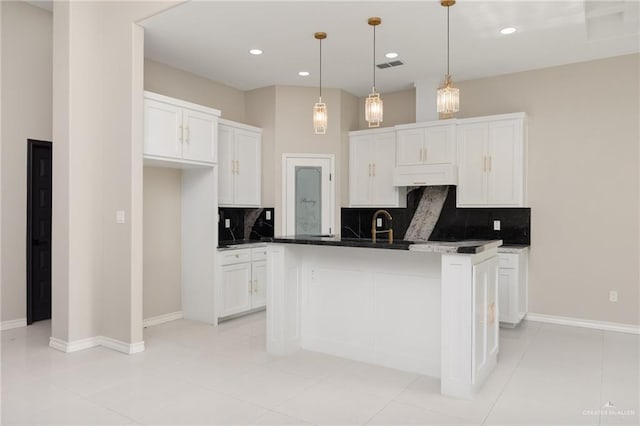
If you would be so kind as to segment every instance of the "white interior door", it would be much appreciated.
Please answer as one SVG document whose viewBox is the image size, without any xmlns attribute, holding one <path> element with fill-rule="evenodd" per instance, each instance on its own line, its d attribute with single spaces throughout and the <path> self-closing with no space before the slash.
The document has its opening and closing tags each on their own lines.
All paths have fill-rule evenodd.
<svg viewBox="0 0 640 426">
<path fill-rule="evenodd" d="M 299 156 L 290 154 L 283 154 L 284 166 L 283 223 L 284 235 L 316 235 L 331 234 L 335 232 L 333 215 L 334 205 L 333 156 L 325 156 L 309 154 L 303 154 Z"/>
</svg>

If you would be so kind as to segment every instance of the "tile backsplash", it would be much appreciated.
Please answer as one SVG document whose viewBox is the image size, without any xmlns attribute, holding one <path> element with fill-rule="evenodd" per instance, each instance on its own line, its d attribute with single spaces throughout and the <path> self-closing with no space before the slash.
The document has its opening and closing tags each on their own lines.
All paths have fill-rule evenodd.
<svg viewBox="0 0 640 426">
<path fill-rule="evenodd" d="M 456 186 L 446 187 L 422 187 L 413 189 L 408 193 L 407 208 L 391 208 L 386 210 L 390 212 L 393 218 L 392 224 L 395 238 L 400 239 L 443 241 L 452 241 L 474 239 L 502 239 L 505 244 L 530 244 L 530 208 L 456 208 Z M 341 208 L 342 228 L 340 234 L 344 237 L 371 238 L 371 220 L 376 209 L 364 208 Z M 493 230 L 494 220 L 499 220 L 501 229 L 497 231 Z M 383 223 L 384 228 L 388 225 Z"/>
<path fill-rule="evenodd" d="M 220 220 L 218 224 L 219 242 L 226 242 L 244 240 L 259 240 L 263 237 L 274 237 L 274 208 L 268 208 L 253 209 L 243 208 L 219 208 L 219 212 Z M 229 222 L 229 228 L 225 227 L 227 219 Z"/>
</svg>

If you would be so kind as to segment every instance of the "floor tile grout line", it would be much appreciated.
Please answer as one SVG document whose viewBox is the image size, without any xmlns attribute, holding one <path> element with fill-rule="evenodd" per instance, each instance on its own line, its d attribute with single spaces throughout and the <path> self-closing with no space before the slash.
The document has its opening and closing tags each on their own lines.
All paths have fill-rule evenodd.
<svg viewBox="0 0 640 426">
<path fill-rule="evenodd" d="M 486 422 L 490 416 L 496 404 L 503 394 L 506 388 L 512 379 L 520 365 L 526 354 L 533 342 L 538 336 L 542 329 L 542 325 L 538 325 L 537 329 L 531 339 L 529 339 L 521 355 L 508 378 L 505 382 L 500 391 L 491 405 L 487 413 L 481 422 L 481 426 L 485 426 Z"/>
</svg>

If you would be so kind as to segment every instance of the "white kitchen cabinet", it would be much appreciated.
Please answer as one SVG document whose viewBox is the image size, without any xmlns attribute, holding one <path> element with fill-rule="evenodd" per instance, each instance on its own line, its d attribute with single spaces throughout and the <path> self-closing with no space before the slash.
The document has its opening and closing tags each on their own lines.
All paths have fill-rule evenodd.
<svg viewBox="0 0 640 426">
<path fill-rule="evenodd" d="M 528 312 L 528 250 L 526 247 L 517 253 L 503 253 L 499 252 L 498 256 L 499 262 L 499 299 L 500 313 L 499 317 L 501 325 L 509 327 L 516 327 Z"/>
<path fill-rule="evenodd" d="M 455 137 L 456 133 L 456 126 L 455 122 L 445 124 L 440 122 L 435 123 L 423 123 L 401 126 L 396 126 L 397 132 L 397 157 L 396 166 L 403 166 L 426 165 L 435 164 L 455 164 L 456 141 Z"/>
<path fill-rule="evenodd" d="M 457 207 L 523 207 L 526 203 L 526 164 L 525 160 L 526 142 L 525 115 L 521 113 L 460 120 L 457 131 L 458 143 L 458 174 Z"/>
<path fill-rule="evenodd" d="M 349 193 L 350 207 L 406 207 L 406 188 L 393 187 L 393 174 L 395 166 L 396 147 L 395 132 L 391 130 L 370 130 L 350 132 L 349 147 Z"/>
<path fill-rule="evenodd" d="M 448 185 L 455 185 L 457 181 L 456 156 L 456 120 L 451 120 L 412 124 L 396 126 L 397 141 L 396 148 L 396 167 L 394 173 L 394 185 L 399 186 Z"/>
<path fill-rule="evenodd" d="M 499 329 L 498 280 L 498 258 L 495 256 L 473 266 L 473 294 L 472 317 L 473 324 L 472 343 L 472 384 L 482 382 L 494 366 L 491 363 L 498 351 L 499 345 L 498 335 Z"/>
<path fill-rule="evenodd" d="M 146 160 L 183 163 L 197 165 L 211 165 L 217 161 L 217 140 L 219 111 L 206 107 L 145 91 L 144 98 L 144 156 Z"/>
<path fill-rule="evenodd" d="M 219 310 L 218 317 L 224 317 L 239 314 L 266 306 L 266 247 L 250 248 L 227 249 L 219 251 L 220 267 L 219 303 L 218 301 Z"/>
<path fill-rule="evenodd" d="M 221 207 L 259 207 L 261 203 L 261 129 L 225 120 L 220 120 L 219 131 L 219 187 L 218 202 Z"/>
</svg>

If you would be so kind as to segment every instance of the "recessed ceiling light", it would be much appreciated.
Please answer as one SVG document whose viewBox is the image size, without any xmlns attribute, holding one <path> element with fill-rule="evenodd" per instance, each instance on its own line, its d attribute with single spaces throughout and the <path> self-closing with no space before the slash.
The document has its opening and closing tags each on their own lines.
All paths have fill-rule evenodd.
<svg viewBox="0 0 640 426">
<path fill-rule="evenodd" d="M 297 75 L 304 77 L 308 76 L 311 74 L 307 71 L 301 71 L 297 73 L 299 74 Z"/>
<path fill-rule="evenodd" d="M 516 28 L 512 27 L 507 27 L 500 30 L 500 32 L 501 34 L 506 35 L 512 34 L 516 32 L 517 30 Z"/>
<path fill-rule="evenodd" d="M 396 58 L 400 55 L 399 54 L 394 52 L 390 52 L 385 54 L 385 57 L 391 59 Z"/>
<path fill-rule="evenodd" d="M 264 52 L 262 50 L 258 49 L 253 49 L 249 50 L 249 53 L 253 55 L 260 55 Z"/>
</svg>

